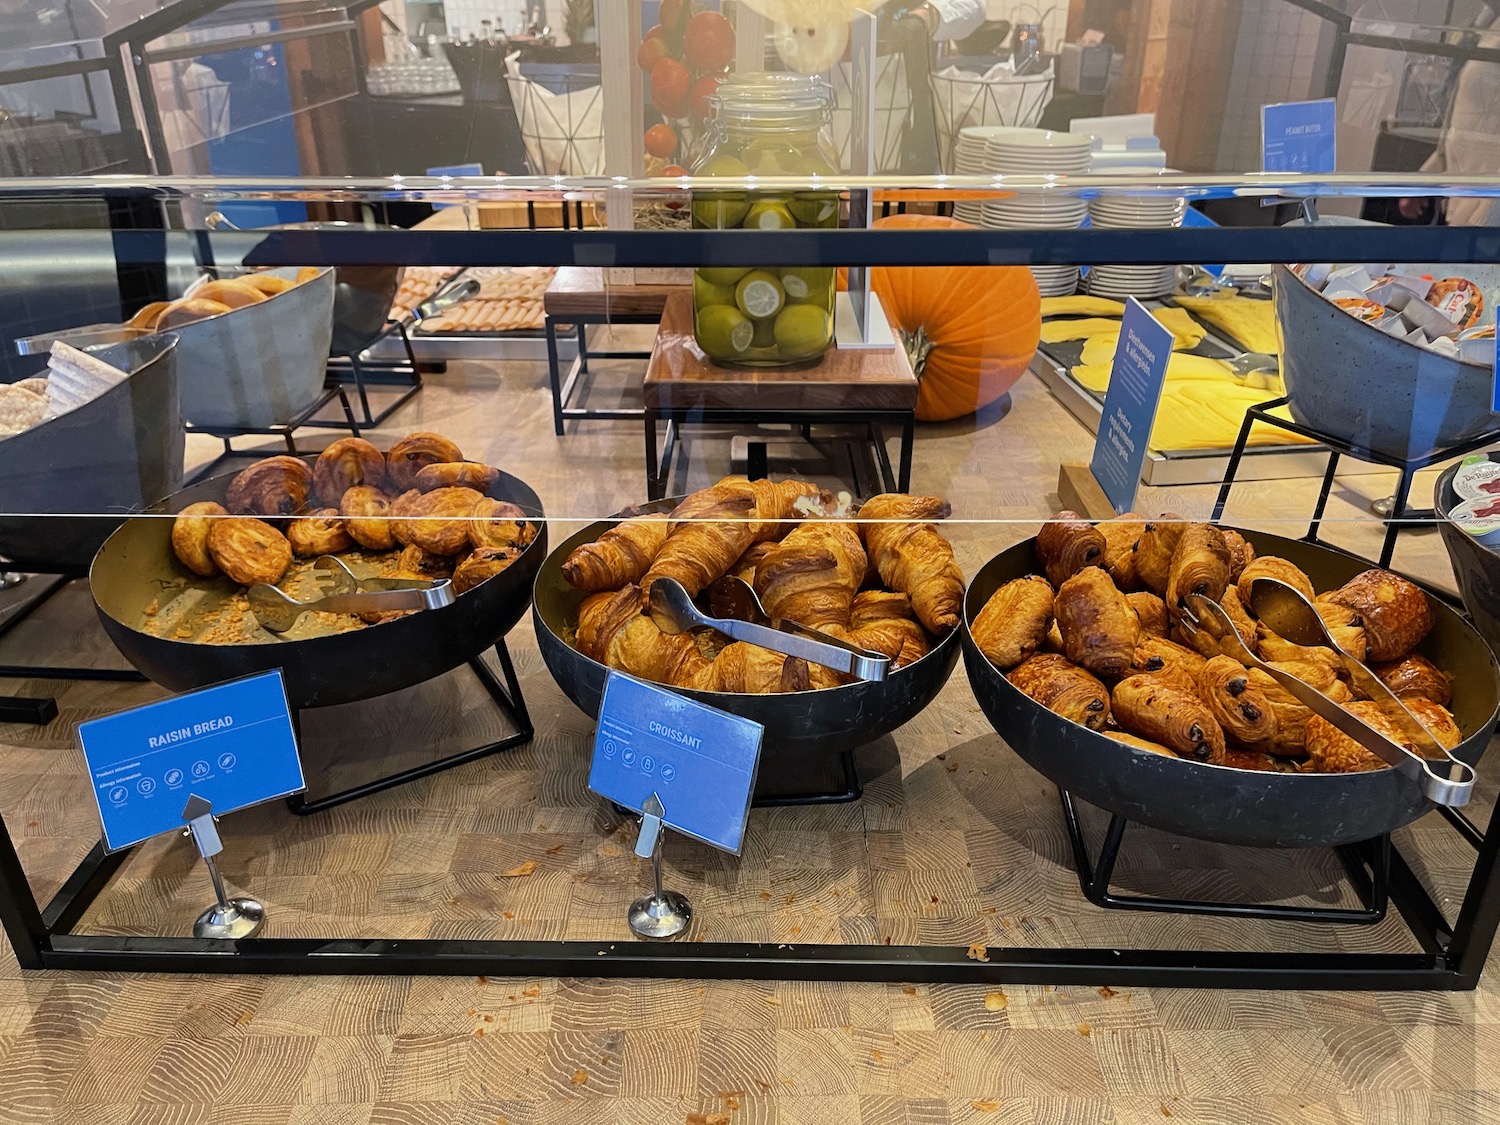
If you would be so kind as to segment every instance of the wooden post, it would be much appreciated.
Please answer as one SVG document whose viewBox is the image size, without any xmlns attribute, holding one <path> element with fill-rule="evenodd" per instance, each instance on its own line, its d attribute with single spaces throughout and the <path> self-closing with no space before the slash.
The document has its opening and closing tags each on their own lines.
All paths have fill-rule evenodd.
<svg viewBox="0 0 1500 1125">
<path fill-rule="evenodd" d="M 1065 510 L 1072 510 L 1089 519 L 1109 519 L 1117 514 L 1108 498 L 1088 465 L 1079 463 L 1065 463 L 1061 465 L 1057 491 L 1061 507 Z"/>
</svg>

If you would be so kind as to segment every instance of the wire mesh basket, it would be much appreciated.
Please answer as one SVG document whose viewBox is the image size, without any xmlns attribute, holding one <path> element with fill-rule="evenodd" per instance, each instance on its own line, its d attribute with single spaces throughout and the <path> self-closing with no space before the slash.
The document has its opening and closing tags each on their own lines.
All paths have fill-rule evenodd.
<svg viewBox="0 0 1500 1125">
<path fill-rule="evenodd" d="M 959 131 L 968 126 L 1004 126 L 1035 127 L 1052 95 L 1054 80 L 1053 68 L 1050 63 L 1045 71 L 1021 76 L 1005 73 L 983 75 L 951 68 L 930 75 L 938 132 L 940 159 L 945 173 L 954 174 L 953 157 Z"/>
<path fill-rule="evenodd" d="M 912 98 L 906 74 L 905 57 L 900 54 L 877 55 L 876 64 L 874 167 L 875 172 L 899 171 L 902 157 L 904 131 L 912 103 Z M 836 99 L 831 125 L 834 144 L 840 156 L 841 167 L 850 168 L 852 118 L 851 63 L 845 62 L 833 68 L 828 77 Z"/>
<path fill-rule="evenodd" d="M 604 149 L 603 90 L 596 75 L 569 75 L 548 84 L 560 88 L 559 92 L 512 70 L 506 75 L 531 174 L 536 175 L 590 176 L 602 174 L 604 169 Z"/>
</svg>

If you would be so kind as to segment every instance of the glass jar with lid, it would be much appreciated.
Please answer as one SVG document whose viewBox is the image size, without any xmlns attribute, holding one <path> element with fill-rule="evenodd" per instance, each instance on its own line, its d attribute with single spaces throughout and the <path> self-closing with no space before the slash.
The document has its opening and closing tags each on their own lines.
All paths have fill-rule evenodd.
<svg viewBox="0 0 1500 1125">
<path fill-rule="evenodd" d="M 832 343 L 835 272 L 832 267 L 778 266 L 771 260 L 761 267 L 701 267 L 694 277 L 694 329 L 699 348 L 715 362 L 763 366 L 802 364 L 818 360 Z M 840 167 L 830 128 L 833 99 L 830 87 L 815 76 L 781 73 L 754 73 L 729 76 L 712 99 L 713 116 L 706 146 L 694 169 L 695 176 L 834 176 Z M 695 229 L 747 229 L 764 230 L 837 227 L 840 199 L 835 189 L 791 191 L 694 191 L 691 222 Z"/>
</svg>

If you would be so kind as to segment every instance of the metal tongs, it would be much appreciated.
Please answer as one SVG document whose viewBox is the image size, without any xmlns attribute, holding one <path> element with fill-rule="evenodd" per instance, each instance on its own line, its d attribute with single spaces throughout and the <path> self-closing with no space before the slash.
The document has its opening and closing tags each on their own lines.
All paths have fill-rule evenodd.
<svg viewBox="0 0 1500 1125">
<path fill-rule="evenodd" d="M 1397 743 L 1306 682 L 1257 658 L 1220 604 L 1200 594 L 1187 594 L 1181 626 L 1189 636 L 1201 632 L 1214 640 L 1221 652 L 1264 672 L 1308 708 L 1415 782 L 1432 803 L 1457 808 L 1469 803 L 1477 776 L 1471 766 L 1453 757 L 1370 669 L 1344 651 L 1330 634 L 1313 605 L 1297 589 L 1272 578 L 1258 578 L 1251 585 L 1251 607 L 1266 626 L 1293 644 L 1326 646 L 1340 658 L 1354 685 L 1366 695 L 1417 751 Z"/>
<path fill-rule="evenodd" d="M 247 599 L 261 627 L 272 633 L 281 633 L 291 629 L 303 614 L 314 611 L 362 615 L 366 614 L 442 608 L 453 603 L 455 598 L 450 579 L 439 579 L 434 581 L 386 578 L 358 578 L 341 562 L 331 556 L 322 556 L 316 562 L 318 584 L 326 596 L 310 601 L 296 600 L 274 585 L 258 584 L 248 588 Z"/>
<path fill-rule="evenodd" d="M 718 580 L 710 594 L 715 614 L 725 613 L 729 616 L 710 616 L 701 612 L 680 582 L 666 577 L 652 582 L 647 608 L 652 621 L 665 633 L 676 634 L 700 628 L 713 629 L 735 641 L 748 642 L 782 654 L 800 658 L 869 681 L 883 681 L 889 672 L 890 658 L 784 619 L 770 619 L 751 589 L 745 582 L 731 577 Z M 737 583 L 740 590 L 726 583 Z"/>
</svg>

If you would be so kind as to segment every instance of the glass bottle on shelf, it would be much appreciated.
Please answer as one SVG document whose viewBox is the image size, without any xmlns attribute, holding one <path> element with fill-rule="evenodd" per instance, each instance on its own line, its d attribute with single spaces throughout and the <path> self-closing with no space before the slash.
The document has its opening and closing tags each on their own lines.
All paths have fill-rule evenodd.
<svg viewBox="0 0 1500 1125">
<path fill-rule="evenodd" d="M 694 333 L 699 348 L 715 362 L 757 366 L 801 364 L 818 360 L 832 343 L 835 272 L 831 266 L 778 267 L 773 260 L 762 267 L 702 267 L 694 272 Z M 784 73 L 749 73 L 729 76 L 710 100 L 713 113 L 704 150 L 694 169 L 694 176 L 835 176 L 840 166 L 830 129 L 833 100 L 831 88 L 816 76 Z M 839 219 L 839 195 L 833 189 L 788 191 L 694 191 L 691 209 L 692 224 L 695 229 L 747 229 L 766 230 L 837 227 Z"/>
</svg>

